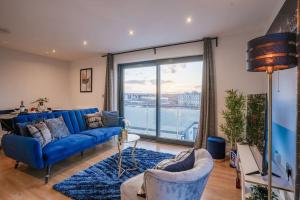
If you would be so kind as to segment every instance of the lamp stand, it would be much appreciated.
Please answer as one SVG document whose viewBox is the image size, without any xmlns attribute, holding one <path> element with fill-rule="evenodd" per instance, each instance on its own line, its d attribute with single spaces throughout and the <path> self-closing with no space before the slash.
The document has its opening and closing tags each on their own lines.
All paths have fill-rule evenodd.
<svg viewBox="0 0 300 200">
<path fill-rule="evenodd" d="M 268 200 L 272 200 L 272 77 L 273 71 L 267 71 L 268 77 L 268 115 L 267 113 L 268 119 Z"/>
</svg>

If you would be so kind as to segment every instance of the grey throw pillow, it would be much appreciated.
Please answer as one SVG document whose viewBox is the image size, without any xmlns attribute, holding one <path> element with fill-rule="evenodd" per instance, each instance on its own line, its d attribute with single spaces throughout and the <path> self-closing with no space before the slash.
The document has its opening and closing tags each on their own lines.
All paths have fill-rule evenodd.
<svg viewBox="0 0 300 200">
<path fill-rule="evenodd" d="M 87 123 L 88 128 L 92 129 L 102 127 L 104 126 L 102 122 L 102 120 L 101 113 L 99 112 L 95 112 L 97 113 L 88 114 L 84 115 L 86 120 L 86 125 Z"/>
<path fill-rule="evenodd" d="M 45 120 L 46 124 L 50 131 L 53 139 L 57 140 L 70 135 L 70 133 L 66 125 L 62 116 L 59 116 L 61 117 L 49 119 Z"/>
<path fill-rule="evenodd" d="M 41 147 L 43 147 L 52 141 L 52 137 L 50 131 L 47 126 L 44 122 L 38 122 L 40 123 L 32 124 L 28 124 L 27 127 L 29 132 L 32 136 L 33 137 L 37 139 L 41 145 Z"/>
<path fill-rule="evenodd" d="M 115 127 L 119 126 L 119 115 L 117 111 L 103 111 L 102 113 L 102 117 L 103 123 L 105 127 Z"/>
</svg>

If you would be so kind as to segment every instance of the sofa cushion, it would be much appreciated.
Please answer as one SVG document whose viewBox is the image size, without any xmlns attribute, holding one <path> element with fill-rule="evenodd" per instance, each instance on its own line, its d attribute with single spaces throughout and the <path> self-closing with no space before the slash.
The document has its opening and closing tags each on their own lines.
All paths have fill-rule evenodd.
<svg viewBox="0 0 300 200">
<path fill-rule="evenodd" d="M 102 117 L 103 123 L 105 127 L 114 127 L 119 126 L 119 115 L 117 111 L 103 111 L 102 113 Z"/>
<path fill-rule="evenodd" d="M 79 133 L 80 131 L 79 125 L 77 119 L 75 112 L 76 111 L 71 110 L 73 111 L 69 111 L 69 114 L 70 120 L 74 130 L 74 133 Z"/>
<path fill-rule="evenodd" d="M 80 152 L 90 147 L 94 146 L 96 142 L 95 138 L 87 135 L 77 134 L 72 134 L 68 136 L 59 140 L 54 141 L 46 145 L 43 149 L 43 156 L 46 164 L 51 164 L 64 159 L 78 152 Z"/>
<path fill-rule="evenodd" d="M 49 119 L 45 120 L 46 124 L 50 131 L 53 139 L 60 139 L 64 137 L 66 137 L 71 134 L 70 133 L 68 129 L 62 116 L 59 116 L 61 117 Z"/>
<path fill-rule="evenodd" d="M 121 133 L 121 127 L 111 127 L 107 128 L 102 128 L 92 129 L 80 132 L 80 134 L 87 135 L 91 136 L 95 138 L 98 144 L 99 143 L 105 141 L 111 138 L 112 136 L 117 135 Z"/>
</svg>

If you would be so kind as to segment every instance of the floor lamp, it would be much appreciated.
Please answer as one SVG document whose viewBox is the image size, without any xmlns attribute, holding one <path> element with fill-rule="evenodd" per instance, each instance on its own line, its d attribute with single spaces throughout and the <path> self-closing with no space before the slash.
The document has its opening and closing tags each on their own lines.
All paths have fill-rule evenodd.
<svg viewBox="0 0 300 200">
<path fill-rule="evenodd" d="M 268 179 L 268 200 L 272 200 L 272 75 L 274 71 L 287 69 L 295 67 L 297 65 L 296 50 L 296 33 L 276 33 L 274 34 L 269 34 L 252 40 L 248 42 L 247 57 L 247 71 L 254 72 L 266 72 L 268 76 L 268 120 L 268 140 Z"/>
</svg>

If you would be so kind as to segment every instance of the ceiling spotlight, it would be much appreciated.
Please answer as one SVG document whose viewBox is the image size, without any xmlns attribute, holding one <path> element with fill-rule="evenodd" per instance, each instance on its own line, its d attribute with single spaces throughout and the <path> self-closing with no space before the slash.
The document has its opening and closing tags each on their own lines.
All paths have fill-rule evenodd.
<svg viewBox="0 0 300 200">
<path fill-rule="evenodd" d="M 132 36 L 136 33 L 132 30 L 128 30 L 130 31 L 128 32 L 130 36 Z"/>
<path fill-rule="evenodd" d="M 192 22 L 192 18 L 191 17 L 187 17 L 186 19 L 186 23 L 191 23 Z"/>
<path fill-rule="evenodd" d="M 54 49 L 53 48 L 52 53 L 56 53 L 56 50 Z"/>
<path fill-rule="evenodd" d="M 87 45 L 87 41 L 85 39 L 83 42 L 84 47 L 85 46 Z"/>
</svg>

